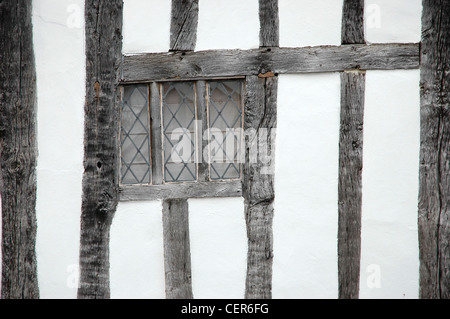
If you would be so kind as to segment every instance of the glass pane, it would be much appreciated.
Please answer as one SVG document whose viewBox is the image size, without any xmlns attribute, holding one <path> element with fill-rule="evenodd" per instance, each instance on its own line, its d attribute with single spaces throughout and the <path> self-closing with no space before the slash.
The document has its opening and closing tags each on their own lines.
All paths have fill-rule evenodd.
<svg viewBox="0 0 450 319">
<path fill-rule="evenodd" d="M 131 85 L 124 87 L 124 93 L 122 106 L 121 119 L 121 184 L 149 184 L 151 181 L 150 144 L 149 112 L 148 97 L 148 85 Z"/>
<path fill-rule="evenodd" d="M 195 161 L 196 148 L 195 137 L 196 114 L 195 95 L 195 84 L 191 82 L 162 83 L 163 108 L 162 106 L 163 130 L 164 172 L 165 182 L 174 182 L 197 181 L 197 167 Z"/>
<path fill-rule="evenodd" d="M 209 82 L 209 101 L 208 105 L 210 137 L 210 153 L 211 157 L 210 172 L 210 176 L 211 180 L 216 180 L 239 179 L 241 176 L 241 165 L 239 161 L 242 144 L 243 91 L 243 81 L 231 80 L 229 81 L 219 81 Z"/>
</svg>

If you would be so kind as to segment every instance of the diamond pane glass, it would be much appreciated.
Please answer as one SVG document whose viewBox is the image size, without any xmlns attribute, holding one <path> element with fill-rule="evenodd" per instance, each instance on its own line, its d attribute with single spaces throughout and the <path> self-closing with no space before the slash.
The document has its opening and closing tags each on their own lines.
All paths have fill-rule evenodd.
<svg viewBox="0 0 450 319">
<path fill-rule="evenodd" d="M 148 95 L 148 85 L 132 85 L 124 87 L 124 91 L 121 116 L 121 184 L 149 184 L 151 181 L 150 144 L 149 110 Z"/>
<path fill-rule="evenodd" d="M 239 179 L 241 176 L 241 165 L 239 162 L 242 145 L 243 105 L 243 81 L 234 80 L 228 81 L 219 81 L 209 82 L 209 96 L 208 111 L 209 119 L 208 123 L 210 131 L 210 154 L 211 158 L 210 169 L 210 176 L 211 180 L 220 180 Z"/>
<path fill-rule="evenodd" d="M 162 95 L 163 141 L 164 163 L 164 178 L 165 182 L 184 182 L 197 180 L 197 167 L 195 162 L 196 146 L 195 132 L 196 118 L 195 89 L 195 84 L 191 82 L 162 83 Z"/>
</svg>

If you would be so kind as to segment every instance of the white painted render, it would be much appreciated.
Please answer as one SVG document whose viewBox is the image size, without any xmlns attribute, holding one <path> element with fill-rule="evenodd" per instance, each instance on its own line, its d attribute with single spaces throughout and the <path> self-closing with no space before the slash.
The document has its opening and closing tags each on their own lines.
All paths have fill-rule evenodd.
<svg viewBox="0 0 450 319">
<path fill-rule="evenodd" d="M 364 133 L 363 203 L 362 212 L 362 251 L 360 292 L 362 298 L 418 298 L 418 280 L 419 262 L 417 213 L 420 130 L 420 111 L 419 70 L 401 71 L 367 71 L 367 79 Z M 376 271 L 380 271 L 380 282 L 376 281 Z"/>
<path fill-rule="evenodd" d="M 259 25 L 258 0 L 199 0 L 199 14 L 197 43 L 196 50 L 221 49 L 250 49 L 259 47 Z"/>
<path fill-rule="evenodd" d="M 317 1 L 305 0 L 279 0 L 280 36 L 280 47 L 296 47 L 326 45 L 339 45 L 341 42 L 341 25 L 343 0 L 321 0 Z"/>
<path fill-rule="evenodd" d="M 366 0 L 365 5 L 365 36 L 368 43 L 418 43 L 421 39 L 421 24 L 422 0 Z"/>
<path fill-rule="evenodd" d="M 305 75 L 281 75 L 279 79 L 278 106 L 278 119 L 276 164 L 274 236 L 273 298 L 337 298 L 337 227 L 338 223 L 337 204 L 339 141 L 340 77 L 338 73 Z"/>
<path fill-rule="evenodd" d="M 162 207 L 160 200 L 155 202 L 129 203 L 121 203 L 117 211 L 111 231 L 110 254 L 110 258 L 111 268 L 110 272 L 111 292 L 111 298 L 118 298 L 122 299 L 133 298 L 164 298 L 164 268 L 163 233 L 161 213 Z"/>
<path fill-rule="evenodd" d="M 124 6 L 123 45 L 123 54 L 129 54 L 159 52 L 168 52 L 170 44 L 170 25 L 171 1 L 165 0 L 124 0 Z"/>
<path fill-rule="evenodd" d="M 243 211 L 244 207 L 243 198 L 230 199 L 189 199 L 189 216 L 192 270 L 192 274 L 194 298 L 206 299 L 211 298 L 222 299 L 220 298 L 239 299 L 243 297 L 245 290 L 247 247 L 247 235 Z"/>
<path fill-rule="evenodd" d="M 339 120 L 339 74 L 318 74 L 313 75 L 282 75 L 279 81 L 279 109 L 277 146 L 273 293 L 275 298 L 337 298 L 337 192 Z M 38 141 L 39 145 L 37 218 L 38 224 L 37 244 L 39 283 L 42 298 L 75 298 L 79 245 L 83 143 L 85 69 L 83 15 L 83 0 L 33 0 L 33 18 L 38 84 Z M 417 207 L 419 108 L 418 71 L 373 72 L 367 72 L 367 96 L 364 150 L 361 298 L 418 298 L 418 281 Z M 247 247 L 243 199 L 190 199 L 190 225 L 194 297 L 209 298 L 244 298 Z M 161 202 L 120 203 L 111 229 L 111 292 L 113 298 L 164 298 L 164 270 L 161 211 Z M 200 11 L 197 50 L 213 49 L 258 48 L 258 0 L 200 0 Z M 282 46 L 339 45 L 340 40 L 342 0 L 280 0 L 280 41 Z M 170 28 L 170 0 L 124 0 L 124 54 L 168 51 Z M 368 42 L 418 42 L 420 38 L 420 0 L 369 0 L 368 5 L 377 2 L 381 9 L 381 28 L 365 25 Z M 381 288 L 376 288 L 377 280 L 372 275 L 380 273 Z"/>
</svg>

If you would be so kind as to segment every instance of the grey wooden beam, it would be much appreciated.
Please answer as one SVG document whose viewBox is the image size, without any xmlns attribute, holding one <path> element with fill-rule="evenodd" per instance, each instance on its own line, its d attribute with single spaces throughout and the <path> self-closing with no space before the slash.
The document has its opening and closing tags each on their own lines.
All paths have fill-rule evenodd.
<svg viewBox="0 0 450 319">
<path fill-rule="evenodd" d="M 36 253 L 35 249 L 37 225 L 36 218 L 36 176 L 37 154 L 36 123 L 37 105 L 35 60 L 33 47 L 32 6 L 31 1 L 6 0 L 0 2 L 0 188 L 2 203 L 1 213 L 2 223 L 1 239 L 2 249 L 2 270 L 1 299 L 30 299 L 39 298 Z"/>
<path fill-rule="evenodd" d="M 124 56 L 123 73 L 123 82 L 142 82 L 156 80 L 170 80 L 255 75 L 271 72 L 278 74 L 284 74 L 330 72 L 338 72 L 351 69 L 372 70 L 419 69 L 419 44 L 379 44 L 375 45 L 351 45 L 293 48 L 267 48 L 247 50 L 218 50 L 175 53 L 175 52 Z"/>
<path fill-rule="evenodd" d="M 245 203 L 245 216 L 247 228 L 248 244 L 247 270 L 245 299 L 272 299 L 273 233 L 273 221 L 274 209 L 273 205 L 275 196 L 274 183 L 274 170 L 267 167 L 274 167 L 275 141 L 271 131 L 276 129 L 277 121 L 277 103 L 278 77 L 269 69 L 261 70 L 259 75 L 247 76 L 245 88 L 244 127 L 246 131 L 254 130 L 255 136 L 249 135 L 245 141 L 245 161 L 243 167 L 243 177 L 242 186 Z M 260 46 L 279 46 L 279 39 L 278 0 L 259 0 L 261 25 L 260 40 Z M 267 155 L 266 150 L 270 155 L 269 164 L 261 157 Z M 259 156 L 255 162 L 252 158 L 255 148 Z M 270 48 L 265 52 L 272 52 Z"/>
<path fill-rule="evenodd" d="M 426 299 L 450 299 L 450 250 L 449 246 L 450 236 L 450 101 L 449 97 L 450 87 L 450 1 L 442 1 L 424 0 L 422 18 L 421 95 L 421 127 L 419 189 L 419 219 L 420 277 L 420 297 Z"/>
<path fill-rule="evenodd" d="M 170 35 L 170 47 L 171 51 L 187 51 L 194 50 L 195 48 L 197 37 L 198 13 L 199 8 L 198 4 L 198 0 L 172 0 L 171 24 Z"/>
<path fill-rule="evenodd" d="M 339 156 L 339 180 L 338 195 L 339 199 L 338 212 L 338 263 L 339 299 L 355 299 L 359 298 L 361 248 L 361 225 L 362 191 L 363 143 L 363 128 L 365 93 L 365 72 L 355 70 L 341 73 L 341 102 Z M 342 24 L 342 44 L 365 44 L 364 33 L 364 0 L 344 0 Z"/>
<path fill-rule="evenodd" d="M 274 190 L 274 175 L 264 171 L 264 166 L 274 164 L 270 163 L 263 164 L 260 157 L 255 164 L 250 160 L 251 150 L 255 143 L 257 137 L 249 137 L 246 141 L 243 186 L 243 196 L 245 200 L 245 215 L 247 227 L 248 247 L 246 290 L 245 297 L 249 299 L 268 299 L 272 297 L 273 234 L 272 227 L 274 210 L 273 205 L 275 195 Z M 270 129 L 276 127 L 277 77 L 265 78 L 260 78 L 256 76 L 248 76 L 246 82 L 244 130 L 254 129 L 263 141 L 267 140 L 268 151 L 273 155 L 275 151 L 275 141 L 271 140 Z M 265 136 L 261 129 L 268 129 L 269 137 Z"/>
<path fill-rule="evenodd" d="M 163 140 L 162 133 L 161 110 L 161 101 L 160 88 L 157 83 L 153 82 L 150 86 L 150 110 L 151 132 L 151 149 L 152 171 L 152 185 L 161 185 L 163 182 L 163 171 L 162 138 Z"/>
<path fill-rule="evenodd" d="M 172 199 L 163 201 L 163 223 L 164 243 L 166 299 L 193 299 L 191 273 L 191 268 L 190 245 L 189 241 L 188 204 L 187 199 Z"/>
<path fill-rule="evenodd" d="M 342 22 L 342 32 L 341 36 L 342 40 L 342 44 L 365 44 L 364 29 L 364 0 L 344 0 Z"/>
<path fill-rule="evenodd" d="M 341 105 L 340 128 L 339 159 L 339 179 L 338 194 L 339 200 L 338 211 L 339 215 L 338 232 L 338 266 L 339 288 L 339 299 L 357 299 L 359 295 L 361 248 L 361 224 L 362 190 L 363 144 L 363 132 L 365 89 L 365 72 L 357 71 L 341 72 Z"/>
<path fill-rule="evenodd" d="M 278 0 L 259 0 L 259 7 L 260 29 L 260 47 L 279 47 L 279 19 Z"/>
<path fill-rule="evenodd" d="M 166 184 L 162 185 L 140 185 L 120 186 L 120 201 L 141 201 L 162 200 L 174 198 L 202 198 L 225 197 L 240 197 L 242 194 L 241 182 L 199 182 L 195 183 Z"/>
<path fill-rule="evenodd" d="M 110 298 L 109 267 L 109 244 L 110 228 L 118 200 L 118 194 L 119 116 L 119 105 L 120 91 L 118 87 L 122 50 L 122 13 L 123 5 L 122 0 L 87 0 L 85 6 L 86 58 L 86 85 L 84 166 L 81 224 L 80 263 L 80 281 L 77 298 L 86 299 Z"/>
<path fill-rule="evenodd" d="M 203 182 L 209 181 L 209 163 L 208 156 L 209 158 L 209 153 L 206 154 L 208 157 L 204 157 L 203 151 L 208 145 L 208 141 L 203 139 L 204 133 L 208 128 L 208 113 L 207 108 L 208 90 L 207 86 L 206 81 L 197 81 L 197 112 L 199 121 L 197 124 L 202 127 L 198 127 L 197 142 L 197 147 L 198 169 L 198 181 Z"/>
</svg>

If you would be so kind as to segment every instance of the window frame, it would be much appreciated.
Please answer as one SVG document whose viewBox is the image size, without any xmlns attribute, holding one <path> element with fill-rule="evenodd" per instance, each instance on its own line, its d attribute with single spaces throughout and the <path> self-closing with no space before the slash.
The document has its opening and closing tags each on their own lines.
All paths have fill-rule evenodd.
<svg viewBox="0 0 450 319">
<path fill-rule="evenodd" d="M 177 198 L 183 199 L 194 198 L 242 197 L 242 183 L 244 175 L 244 163 L 237 163 L 240 167 L 240 177 L 236 179 L 223 179 L 215 180 L 211 178 L 211 165 L 203 157 L 203 149 L 209 145 L 210 141 L 202 138 L 209 127 L 209 106 L 210 102 L 209 89 L 209 82 L 220 81 L 239 81 L 242 86 L 241 97 L 241 123 L 240 128 L 244 129 L 246 82 L 247 76 L 224 76 L 222 77 L 215 77 L 164 79 L 145 81 L 128 81 L 119 83 L 121 94 L 119 111 L 119 143 L 120 147 L 119 154 L 119 200 L 123 202 L 130 201 L 140 201 L 163 200 Z M 196 145 L 195 156 L 202 156 L 202 161 L 196 161 L 196 181 L 166 182 L 164 176 L 165 172 L 164 161 L 163 96 L 163 84 L 171 82 L 193 82 L 195 89 L 194 97 L 196 112 Z M 148 89 L 148 106 L 150 145 L 150 161 L 151 165 L 150 184 L 122 184 L 122 107 L 125 87 L 129 85 L 146 85 Z M 158 112 L 156 119 L 160 124 L 159 128 L 153 126 L 152 119 L 157 108 Z M 245 134 L 241 135 L 241 152 L 244 152 Z M 160 156 L 161 161 L 158 165 L 154 165 L 154 160 Z M 202 123 L 200 134 L 197 124 Z M 162 175 L 155 179 L 154 172 Z M 210 155 L 210 148 L 207 155 Z"/>
</svg>

